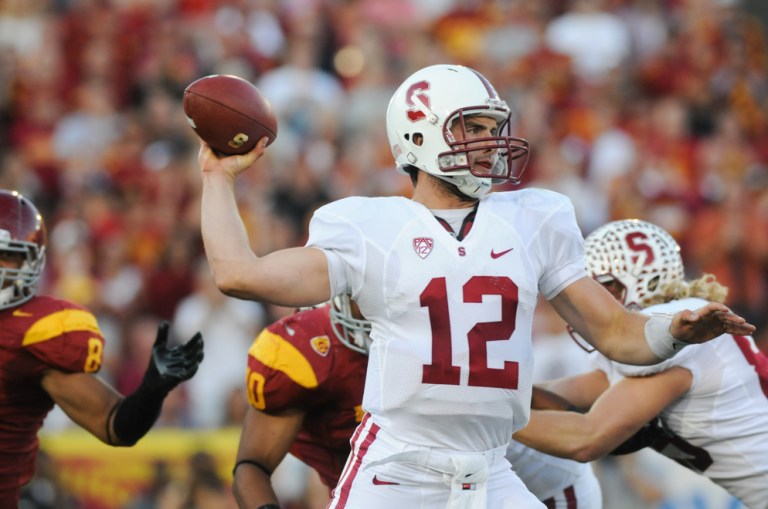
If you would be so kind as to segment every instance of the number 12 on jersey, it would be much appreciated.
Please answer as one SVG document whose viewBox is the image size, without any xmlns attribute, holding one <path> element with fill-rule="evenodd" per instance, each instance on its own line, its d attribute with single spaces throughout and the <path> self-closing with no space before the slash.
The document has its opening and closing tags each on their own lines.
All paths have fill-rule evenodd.
<svg viewBox="0 0 768 509">
<path fill-rule="evenodd" d="M 501 320 L 494 322 L 478 322 L 468 332 L 468 356 L 469 368 L 468 385 L 472 386 L 511 389 L 518 389 L 519 363 L 505 360 L 503 368 L 489 368 L 487 360 L 487 345 L 489 341 L 509 340 L 515 330 L 518 301 L 518 288 L 512 280 L 506 277 L 490 276 L 473 276 L 463 287 L 463 303 L 481 303 L 484 295 L 499 295 L 501 304 Z M 419 297 L 421 306 L 428 309 L 432 338 L 432 363 L 423 365 L 422 383 L 449 385 L 460 385 L 460 367 L 452 365 L 452 340 L 446 281 L 443 276 L 431 280 Z"/>
</svg>

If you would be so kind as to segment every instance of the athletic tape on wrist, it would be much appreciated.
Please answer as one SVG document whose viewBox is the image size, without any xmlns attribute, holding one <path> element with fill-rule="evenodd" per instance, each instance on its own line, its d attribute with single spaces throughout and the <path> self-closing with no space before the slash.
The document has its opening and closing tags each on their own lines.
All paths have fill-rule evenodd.
<svg viewBox="0 0 768 509">
<path fill-rule="evenodd" d="M 645 337 L 649 347 L 655 355 L 662 359 L 669 359 L 689 344 L 673 337 L 669 331 L 672 320 L 669 316 L 652 315 L 645 325 Z"/>
</svg>

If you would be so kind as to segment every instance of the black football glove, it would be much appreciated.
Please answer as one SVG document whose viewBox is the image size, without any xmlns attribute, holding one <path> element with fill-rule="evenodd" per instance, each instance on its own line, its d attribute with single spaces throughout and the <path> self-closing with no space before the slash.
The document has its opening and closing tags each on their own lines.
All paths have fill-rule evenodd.
<svg viewBox="0 0 768 509">
<path fill-rule="evenodd" d="M 159 325 L 148 368 L 144 375 L 143 384 L 152 389 L 168 393 L 180 383 L 189 379 L 195 374 L 204 357 L 204 343 L 201 333 L 197 332 L 187 343 L 168 348 L 167 344 L 170 325 L 164 319 Z"/>
<path fill-rule="evenodd" d="M 167 345 L 169 324 L 166 320 L 160 322 L 149 365 L 139 387 L 131 394 L 123 398 L 111 409 L 107 418 L 106 429 L 107 442 L 113 445 L 133 445 L 147 433 L 159 416 L 165 398 L 178 384 L 191 378 L 196 372 L 203 359 L 203 350 L 204 344 L 201 334 L 197 332 L 187 343 L 170 348 Z M 110 432 L 114 428 L 114 435 Z"/>
<path fill-rule="evenodd" d="M 663 433 L 661 425 L 661 421 L 659 417 L 654 417 L 652 420 L 645 424 L 631 436 L 609 453 L 611 455 L 621 455 L 633 453 L 647 447 L 652 447 L 653 445 Z"/>
</svg>

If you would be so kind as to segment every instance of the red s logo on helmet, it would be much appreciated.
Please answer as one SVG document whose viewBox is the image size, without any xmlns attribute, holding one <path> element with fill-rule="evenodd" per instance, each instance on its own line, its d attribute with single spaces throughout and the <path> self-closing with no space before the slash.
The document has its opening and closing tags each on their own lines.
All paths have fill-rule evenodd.
<svg viewBox="0 0 768 509">
<path fill-rule="evenodd" d="M 644 232 L 632 232 L 626 235 L 626 241 L 628 246 L 632 251 L 640 253 L 641 252 L 646 254 L 645 258 L 642 265 L 649 265 L 654 262 L 655 258 L 654 252 L 652 247 L 646 243 L 643 242 L 649 238 Z M 633 263 L 637 263 L 639 255 L 633 257 Z"/>
<path fill-rule="evenodd" d="M 406 101 L 409 106 L 415 106 L 413 99 L 415 94 L 421 102 L 428 108 L 430 108 L 430 99 L 425 93 L 417 93 L 429 90 L 430 86 L 427 81 L 420 81 L 415 83 L 408 88 L 406 95 Z M 424 112 L 417 108 L 414 107 L 406 111 L 408 119 L 414 122 L 424 119 L 426 116 Z"/>
</svg>

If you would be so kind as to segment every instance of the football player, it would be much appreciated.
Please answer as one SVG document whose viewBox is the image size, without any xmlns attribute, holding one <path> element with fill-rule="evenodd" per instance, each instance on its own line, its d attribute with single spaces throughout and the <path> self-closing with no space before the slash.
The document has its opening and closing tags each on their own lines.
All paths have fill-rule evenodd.
<svg viewBox="0 0 768 509">
<path fill-rule="evenodd" d="M 330 303 L 319 307 L 301 310 L 270 325 L 257 336 L 248 352 L 248 365 L 246 373 L 246 388 L 251 407 L 247 412 L 240 440 L 234 473 L 234 492 L 240 508 L 267 508 L 278 502 L 269 480 L 273 471 L 289 452 L 314 469 L 329 490 L 335 486 L 350 451 L 349 441 L 363 414 L 361 407 L 370 339 L 370 323 L 352 314 L 353 306 L 347 295 L 340 295 Z"/>
<path fill-rule="evenodd" d="M 348 292 L 373 327 L 363 406 L 366 412 L 352 439 L 352 451 L 328 509 L 416 507 L 543 507 L 511 470 L 504 456 L 512 433 L 526 424 L 530 411 L 532 316 L 540 291 L 564 319 L 610 358 L 634 364 L 652 364 L 671 356 L 686 343 L 706 341 L 724 332 L 751 333 L 755 328 L 717 302 L 706 304 L 696 312 L 684 310 L 671 317 L 649 317 L 626 310 L 598 283 L 585 275 L 582 238 L 570 201 L 559 193 L 538 189 L 488 193 L 494 182 L 519 182 L 529 149 L 527 141 L 509 134 L 511 111 L 484 75 L 460 65 L 437 65 L 423 68 L 406 79 L 392 97 L 385 117 L 390 146 L 399 170 L 410 175 L 414 185 L 413 197 L 349 197 L 318 208 L 311 220 L 307 245 L 257 257 L 251 249 L 237 206 L 234 183 L 265 151 L 266 137 L 245 155 L 218 158 L 203 141 L 199 155 L 202 177 L 202 231 L 207 257 L 218 287 L 228 295 L 291 306 L 312 305 Z"/>
<path fill-rule="evenodd" d="M 131 395 L 123 396 L 96 375 L 101 367 L 104 339 L 93 313 L 71 302 L 35 293 L 45 263 L 46 231 L 43 219 L 33 203 L 16 191 L 0 190 L 0 509 L 16 509 L 21 488 L 33 475 L 38 442 L 37 433 L 55 403 L 76 423 L 107 444 L 115 446 L 131 446 L 146 434 L 158 417 L 165 397 L 177 385 L 193 376 L 203 357 L 203 339 L 198 333 L 185 344 L 173 347 L 167 345 L 169 323 L 160 324 L 149 364 L 139 387 Z"/>
<path fill-rule="evenodd" d="M 275 322 L 258 335 L 249 352 L 245 386 L 251 405 L 245 419 L 234 471 L 234 493 L 241 509 L 277 509 L 278 500 L 270 482 L 272 472 L 289 452 L 317 471 L 329 491 L 336 485 L 350 450 L 349 441 L 363 414 L 361 407 L 370 335 L 370 322 L 360 316 L 355 304 L 345 294 L 336 297 L 331 304 L 304 310 Z M 566 508 L 568 502 L 584 509 L 599 509 L 601 498 L 598 482 L 589 465 L 544 454 L 513 441 L 507 452 L 507 458 L 532 492 L 550 508 Z"/>
<path fill-rule="evenodd" d="M 686 348 L 672 358 L 654 366 L 638 367 L 615 362 L 596 352 L 592 354 L 597 369 L 586 374 L 546 383 L 546 387 L 578 405 L 592 408 L 585 414 L 556 411 L 533 411 L 529 426 L 514 435 L 517 439 L 544 452 L 583 461 L 592 461 L 605 455 L 648 422 L 653 421 L 644 439 L 647 445 L 694 471 L 704 475 L 739 499 L 750 509 L 765 509 L 768 505 L 768 360 L 749 336 L 726 333 L 707 343 Z M 724 302 L 727 292 L 710 274 L 686 283 L 679 246 L 669 234 L 658 226 L 639 220 L 609 222 L 588 236 L 586 242 L 586 261 L 590 275 L 604 285 L 627 307 L 641 309 L 647 315 L 670 315 L 682 309 L 698 307 L 707 301 Z"/>
</svg>

